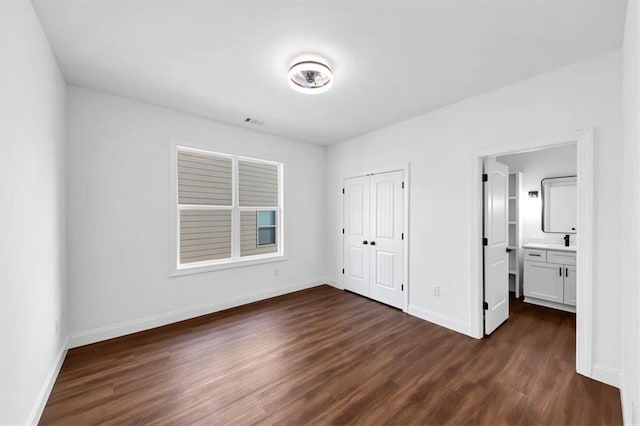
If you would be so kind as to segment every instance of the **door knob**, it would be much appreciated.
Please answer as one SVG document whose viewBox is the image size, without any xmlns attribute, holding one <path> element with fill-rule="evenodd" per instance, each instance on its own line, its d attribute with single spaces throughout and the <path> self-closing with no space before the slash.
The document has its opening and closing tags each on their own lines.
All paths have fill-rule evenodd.
<svg viewBox="0 0 640 426">
<path fill-rule="evenodd" d="M 375 241 L 371 241 L 370 245 L 374 246 L 375 245 L 376 245 Z"/>
<path fill-rule="evenodd" d="M 368 241 L 366 240 L 365 239 L 362 243 L 366 245 L 367 243 L 368 245 Z"/>
</svg>

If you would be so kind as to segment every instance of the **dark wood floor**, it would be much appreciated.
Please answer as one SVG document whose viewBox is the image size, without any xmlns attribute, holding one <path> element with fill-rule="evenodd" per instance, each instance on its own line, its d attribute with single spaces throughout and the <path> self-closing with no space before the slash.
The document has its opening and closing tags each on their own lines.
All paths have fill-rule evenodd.
<svg viewBox="0 0 640 426">
<path fill-rule="evenodd" d="M 575 374 L 575 315 L 513 301 L 511 318 L 490 337 L 477 341 L 353 294 L 323 286 L 136 334 L 70 350 L 41 419 L 42 424 L 310 424 L 528 424 L 561 425 L 576 424 L 621 425 L 619 390 Z"/>
</svg>

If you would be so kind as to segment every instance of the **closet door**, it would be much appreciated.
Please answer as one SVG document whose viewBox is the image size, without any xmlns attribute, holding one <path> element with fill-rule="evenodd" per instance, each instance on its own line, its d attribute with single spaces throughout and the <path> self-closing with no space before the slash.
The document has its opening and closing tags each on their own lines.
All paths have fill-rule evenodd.
<svg viewBox="0 0 640 426">
<path fill-rule="evenodd" d="M 403 307 L 403 291 L 402 287 L 403 271 L 403 244 L 402 237 L 404 213 L 403 190 L 402 186 L 403 171 L 389 172 L 370 176 L 371 208 L 371 228 L 369 246 L 371 259 L 370 264 L 370 297 L 383 303 L 399 308 Z"/>
<path fill-rule="evenodd" d="M 368 176 L 344 179 L 344 237 L 344 288 L 365 296 L 370 296 L 370 281 L 369 277 L 370 271 L 369 235 L 370 223 L 370 180 Z"/>
</svg>

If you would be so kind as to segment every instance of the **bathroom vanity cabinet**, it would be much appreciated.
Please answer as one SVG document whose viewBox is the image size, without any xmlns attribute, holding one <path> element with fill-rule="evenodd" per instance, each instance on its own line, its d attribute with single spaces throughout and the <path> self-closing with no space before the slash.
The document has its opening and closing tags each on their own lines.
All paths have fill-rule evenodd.
<svg viewBox="0 0 640 426">
<path fill-rule="evenodd" d="M 541 244 L 524 244 L 524 288 L 525 302 L 531 303 L 572 312 L 575 312 L 576 300 L 576 248 Z"/>
</svg>

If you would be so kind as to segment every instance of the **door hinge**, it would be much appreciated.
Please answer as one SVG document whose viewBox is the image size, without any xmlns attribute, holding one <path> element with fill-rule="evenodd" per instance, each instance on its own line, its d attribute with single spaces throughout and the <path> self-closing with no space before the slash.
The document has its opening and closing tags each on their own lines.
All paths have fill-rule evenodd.
<svg viewBox="0 0 640 426">
<path fill-rule="evenodd" d="M 488 175 L 486 174 L 482 174 L 482 182 L 487 182 L 488 180 Z"/>
<path fill-rule="evenodd" d="M 345 232 L 345 230 L 343 227 L 342 229 L 342 234 L 346 233 Z"/>
<path fill-rule="evenodd" d="M 404 284 L 401 284 L 401 291 L 404 291 Z"/>
<path fill-rule="evenodd" d="M 483 303 L 483 310 L 488 310 L 489 308 L 488 304 L 485 300 Z"/>
<path fill-rule="evenodd" d="M 482 241 L 483 246 L 487 246 L 488 244 L 488 240 L 485 236 L 484 238 L 483 236 Z"/>
<path fill-rule="evenodd" d="M 342 272 L 343 275 L 345 271 L 345 270 L 343 267 Z"/>
<path fill-rule="evenodd" d="M 342 194 L 345 194 L 345 190 L 346 189 L 342 188 Z"/>
<path fill-rule="evenodd" d="M 404 233 L 401 234 L 401 239 L 404 240 Z"/>
<path fill-rule="evenodd" d="M 401 185 L 402 189 L 406 188 L 405 187 L 405 184 L 403 180 Z"/>
</svg>

